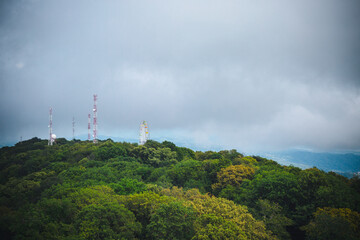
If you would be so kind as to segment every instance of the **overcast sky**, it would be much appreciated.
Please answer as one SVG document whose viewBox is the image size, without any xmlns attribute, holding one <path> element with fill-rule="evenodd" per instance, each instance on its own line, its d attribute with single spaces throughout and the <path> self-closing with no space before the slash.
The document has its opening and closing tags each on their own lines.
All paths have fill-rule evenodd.
<svg viewBox="0 0 360 240">
<path fill-rule="evenodd" d="M 48 107 L 53 106 L 53 129 L 57 136 L 72 139 L 72 117 L 76 117 L 76 136 L 87 136 L 87 114 L 91 112 L 94 92 L 98 94 L 98 118 L 100 135 L 131 139 L 138 138 L 140 121 L 148 120 L 151 138 L 162 141 L 166 139 L 185 145 L 208 149 L 228 149 L 235 148 L 241 151 L 261 151 L 303 148 L 321 151 L 350 150 L 360 150 L 360 4 L 358 0 L 273 0 L 243 1 L 237 0 L 147 1 L 43 0 L 11 1 L 1 0 L 0 13 L 0 145 L 34 137 L 48 138 Z"/>
</svg>

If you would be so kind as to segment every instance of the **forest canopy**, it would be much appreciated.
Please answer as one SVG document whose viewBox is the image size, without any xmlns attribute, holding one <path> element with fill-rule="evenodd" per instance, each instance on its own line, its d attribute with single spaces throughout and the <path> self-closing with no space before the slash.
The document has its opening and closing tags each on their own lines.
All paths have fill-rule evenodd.
<svg viewBox="0 0 360 240">
<path fill-rule="evenodd" d="M 235 150 L 196 152 L 167 141 L 161 143 L 150 140 L 143 145 L 124 142 L 100 141 L 96 144 L 86 141 L 58 139 L 56 145 L 47 146 L 47 140 L 34 138 L 18 143 L 12 147 L 0 148 L 0 233 L 4 239 L 185 239 L 330 239 L 360 239 L 360 180 L 358 176 L 349 179 L 335 173 L 322 171 L 314 167 L 306 170 L 291 166 L 283 166 L 274 161 L 257 156 L 245 156 Z"/>
</svg>

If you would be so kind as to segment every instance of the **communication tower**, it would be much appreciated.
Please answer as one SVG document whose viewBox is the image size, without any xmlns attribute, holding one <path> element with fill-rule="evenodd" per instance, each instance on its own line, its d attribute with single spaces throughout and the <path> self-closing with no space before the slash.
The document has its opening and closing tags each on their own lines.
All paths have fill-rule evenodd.
<svg viewBox="0 0 360 240">
<path fill-rule="evenodd" d="M 139 145 L 144 145 L 149 138 L 149 134 L 148 125 L 146 121 L 144 121 L 140 124 Z"/>
<path fill-rule="evenodd" d="M 93 116 L 93 143 L 97 143 L 97 94 L 94 94 L 93 97 L 94 97 L 94 101 Z"/>
<path fill-rule="evenodd" d="M 92 140 L 91 139 L 91 114 L 88 114 L 88 141 Z"/>
<path fill-rule="evenodd" d="M 53 145 L 53 141 L 54 143 L 56 139 L 56 135 L 52 133 L 52 107 L 50 107 L 49 112 L 49 136 L 48 145 Z"/>
</svg>

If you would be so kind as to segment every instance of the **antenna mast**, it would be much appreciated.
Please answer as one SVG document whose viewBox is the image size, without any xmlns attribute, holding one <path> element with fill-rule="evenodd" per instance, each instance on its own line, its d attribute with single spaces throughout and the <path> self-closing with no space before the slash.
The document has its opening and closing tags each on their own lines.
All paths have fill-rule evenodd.
<svg viewBox="0 0 360 240">
<path fill-rule="evenodd" d="M 49 129 L 49 138 L 48 145 L 53 145 L 53 140 L 54 142 L 53 138 L 52 129 L 52 107 L 50 107 L 49 112 L 49 127 L 48 125 Z"/>
<path fill-rule="evenodd" d="M 93 143 L 97 143 L 97 94 L 94 94 L 93 97 L 94 97 L 94 101 L 93 116 Z"/>
<path fill-rule="evenodd" d="M 75 138 L 75 120 L 73 116 L 72 123 L 72 129 L 73 137 L 73 141 Z"/>
<path fill-rule="evenodd" d="M 88 114 L 88 141 L 92 140 L 91 139 L 91 114 Z"/>
<path fill-rule="evenodd" d="M 149 138 L 149 134 L 148 125 L 146 121 L 143 121 L 140 125 L 140 130 L 139 145 L 144 145 Z"/>
</svg>

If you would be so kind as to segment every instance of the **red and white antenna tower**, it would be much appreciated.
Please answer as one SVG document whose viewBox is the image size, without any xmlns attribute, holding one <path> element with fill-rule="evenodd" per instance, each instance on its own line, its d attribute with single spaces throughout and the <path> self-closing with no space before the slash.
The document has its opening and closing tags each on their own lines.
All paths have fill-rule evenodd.
<svg viewBox="0 0 360 240">
<path fill-rule="evenodd" d="M 93 143 L 97 143 L 97 102 L 96 104 L 97 98 L 97 94 L 94 94 L 94 100 L 93 117 Z"/>
<path fill-rule="evenodd" d="M 75 120 L 73 116 L 72 123 L 72 127 L 73 139 L 75 139 Z"/>
<path fill-rule="evenodd" d="M 88 114 L 88 141 L 92 140 L 91 139 L 91 132 L 90 134 L 91 130 L 91 114 Z"/>
<path fill-rule="evenodd" d="M 55 142 L 56 136 L 56 135 L 52 133 L 52 107 L 50 107 L 49 112 L 49 136 L 48 145 L 53 145 L 54 140 Z"/>
</svg>

